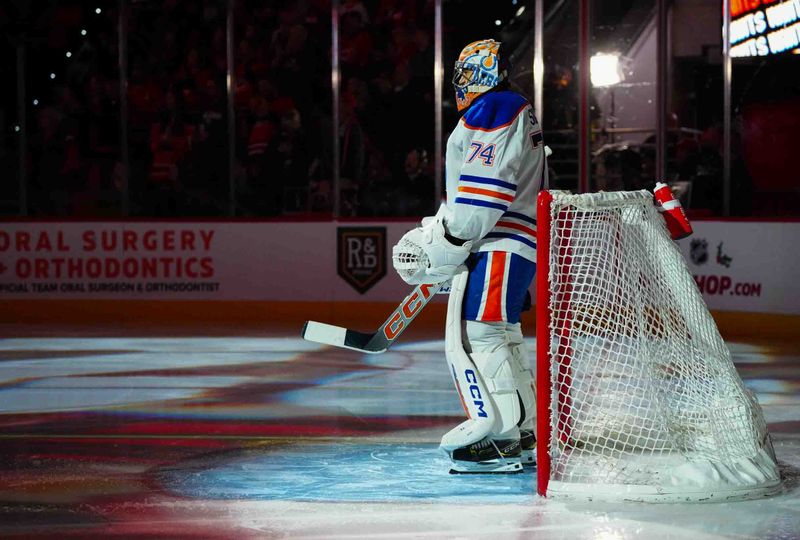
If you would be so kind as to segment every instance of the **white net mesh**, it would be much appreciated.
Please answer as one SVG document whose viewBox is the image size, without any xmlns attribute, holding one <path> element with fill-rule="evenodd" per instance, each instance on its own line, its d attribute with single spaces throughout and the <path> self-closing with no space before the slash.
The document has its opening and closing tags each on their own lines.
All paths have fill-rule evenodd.
<svg viewBox="0 0 800 540">
<path fill-rule="evenodd" d="M 553 192 L 549 262 L 551 391 L 550 486 L 568 491 L 571 484 L 594 486 L 652 486 L 655 493 L 708 490 L 709 476 L 730 476 L 725 483 L 741 488 L 740 469 L 748 469 L 744 485 L 776 485 L 778 478 L 761 409 L 736 372 L 728 351 L 676 246 L 670 239 L 648 191 L 583 195 Z"/>
</svg>

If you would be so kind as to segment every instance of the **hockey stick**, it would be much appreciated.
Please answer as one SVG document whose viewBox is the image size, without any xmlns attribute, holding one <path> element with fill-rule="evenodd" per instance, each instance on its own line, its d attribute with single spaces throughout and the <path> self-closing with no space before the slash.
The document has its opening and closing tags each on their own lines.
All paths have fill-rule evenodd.
<svg viewBox="0 0 800 540">
<path fill-rule="evenodd" d="M 420 284 L 413 290 L 374 333 L 364 333 L 336 326 L 314 321 L 307 321 L 304 325 L 301 335 L 306 340 L 323 344 L 346 348 L 366 353 L 375 354 L 385 352 L 418 314 L 421 310 L 442 287 L 446 283 Z"/>
</svg>

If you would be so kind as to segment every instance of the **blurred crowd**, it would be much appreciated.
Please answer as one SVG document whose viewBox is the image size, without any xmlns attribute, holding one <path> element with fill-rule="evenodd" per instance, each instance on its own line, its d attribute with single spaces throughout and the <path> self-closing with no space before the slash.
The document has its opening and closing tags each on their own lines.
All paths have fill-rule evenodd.
<svg viewBox="0 0 800 540">
<path fill-rule="evenodd" d="M 115 13 L 107 11 L 91 12 L 79 5 L 67 2 L 62 5 L 45 8 L 37 4 L 18 4 L 20 10 L 13 13 L 11 3 L 4 6 L 2 15 L 7 16 L 4 32 L 11 42 L 25 43 L 26 65 L 27 147 L 25 168 L 28 178 L 28 205 L 30 214 L 52 216 L 108 214 L 118 213 L 122 170 L 120 164 L 119 99 L 118 63 Z"/>
<path fill-rule="evenodd" d="M 227 88 L 226 1 L 216 0 L 197 2 L 132 0 L 127 15 L 128 130 L 127 141 L 131 214 L 153 216 L 227 215 L 231 196 Z M 234 4 L 234 194 L 238 216 L 268 216 L 330 212 L 333 202 L 333 120 L 331 97 L 331 29 L 329 0 L 272 1 L 240 0 Z M 341 185 L 340 214 L 346 216 L 418 215 L 430 212 L 434 200 L 433 161 L 433 0 L 342 0 L 340 16 L 340 114 L 338 130 Z M 35 16 L 32 30 L 39 33 L 29 66 L 60 64 L 51 80 L 31 80 L 32 93 L 42 93 L 33 108 L 34 125 L 29 128 L 32 207 L 36 213 L 51 215 L 113 214 L 119 211 L 123 175 L 119 107 L 118 14 L 113 8 L 95 12 L 86 2 L 64 2 Z"/>
<path fill-rule="evenodd" d="M 0 52 L 0 74 L 15 75 L 15 45 L 25 44 L 27 126 L 26 159 L 28 214 L 44 216 L 120 216 L 126 191 L 130 215 L 158 217 L 227 216 L 233 207 L 235 216 L 329 216 L 337 201 L 341 217 L 421 216 L 436 212 L 435 171 L 433 0 L 341 0 L 339 16 L 339 126 L 333 126 L 330 0 L 235 0 L 233 23 L 233 118 L 229 118 L 227 0 L 125 0 L 126 55 L 120 56 L 118 1 L 64 0 L 57 2 L 0 3 L 0 34 L 7 40 Z M 683 114 L 704 130 L 686 130 L 671 123 L 668 145 L 668 172 L 670 181 L 689 183 L 692 205 L 719 214 L 722 172 L 721 127 L 718 117 L 700 118 L 719 93 L 711 84 Z M 756 151 L 765 124 L 771 132 L 785 118 L 781 139 L 790 147 L 800 100 L 767 110 L 742 105 L 733 142 L 732 184 L 737 213 L 750 213 L 749 201 L 754 200 L 751 177 L 761 171 L 761 184 L 782 177 L 779 158 L 763 159 L 775 145 Z M 544 138 L 555 152 L 550 161 L 551 186 L 563 189 L 577 188 L 577 84 L 571 67 L 549 61 L 545 79 Z M 602 133 L 604 111 L 592 101 L 592 125 L 601 132 L 593 138 L 592 189 L 637 189 L 652 184 L 655 172 L 654 138 L 632 143 Z M 0 91 L 0 171 L 6 178 L 16 177 L 13 125 L 17 104 L 14 86 L 8 85 Z M 493 22 L 471 19 L 443 29 L 444 62 L 447 67 L 468 38 L 485 37 Z M 445 137 L 457 119 L 446 66 L 443 93 Z M 127 76 L 127 129 L 121 129 L 120 69 Z M 770 189 L 778 194 L 763 204 L 772 208 L 796 187 L 787 181 Z M 718 71 L 715 65 L 691 59 L 699 81 Z M 520 61 L 511 81 L 529 81 L 528 63 Z M 337 138 L 340 190 L 335 198 L 333 180 Z M 447 7 L 456 14 L 464 5 L 454 0 Z M 685 80 L 675 88 L 693 88 L 693 80 Z"/>
</svg>

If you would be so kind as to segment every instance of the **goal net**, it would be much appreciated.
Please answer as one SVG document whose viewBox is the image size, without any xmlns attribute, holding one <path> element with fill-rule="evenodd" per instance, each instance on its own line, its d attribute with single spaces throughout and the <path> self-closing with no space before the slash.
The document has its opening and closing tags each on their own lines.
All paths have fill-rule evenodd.
<svg viewBox="0 0 800 540">
<path fill-rule="evenodd" d="M 653 194 L 643 191 L 575 195 L 556 191 L 541 193 L 538 204 L 538 255 L 537 286 L 538 492 L 543 495 L 586 499 L 660 501 L 699 501 L 749 498 L 769 494 L 780 488 L 779 473 L 761 409 L 736 372 L 729 353 L 687 267 L 653 204 Z"/>
</svg>

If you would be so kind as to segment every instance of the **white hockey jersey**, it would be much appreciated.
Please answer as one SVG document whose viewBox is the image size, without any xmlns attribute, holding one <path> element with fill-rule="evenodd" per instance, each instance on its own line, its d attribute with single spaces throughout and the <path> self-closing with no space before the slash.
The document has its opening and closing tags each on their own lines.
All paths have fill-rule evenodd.
<svg viewBox="0 0 800 540">
<path fill-rule="evenodd" d="M 529 101 L 516 92 L 506 90 L 489 92 L 479 97 L 466 112 L 448 139 L 446 154 L 446 177 L 447 207 L 445 225 L 450 235 L 462 239 L 475 241 L 473 251 L 508 251 L 536 262 L 536 199 L 539 191 L 547 185 L 546 161 L 542 132 Z"/>
</svg>

